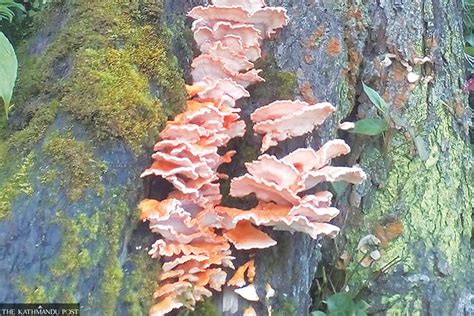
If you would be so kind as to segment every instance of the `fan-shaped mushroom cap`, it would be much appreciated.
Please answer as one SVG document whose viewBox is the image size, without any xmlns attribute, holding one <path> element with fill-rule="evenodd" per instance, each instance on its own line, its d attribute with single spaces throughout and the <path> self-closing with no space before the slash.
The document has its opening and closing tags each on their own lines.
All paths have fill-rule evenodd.
<svg viewBox="0 0 474 316">
<path fill-rule="evenodd" d="M 176 208 L 175 203 L 176 205 L 177 201 L 171 199 L 162 201 L 158 201 L 153 199 L 145 199 L 140 202 L 139 206 L 138 206 L 141 211 L 140 219 L 144 221 L 150 218 L 169 218 L 170 208 Z"/>
<path fill-rule="evenodd" d="M 269 120 L 273 120 L 290 115 L 294 114 L 295 112 L 303 110 L 307 108 L 309 104 L 303 101 L 295 100 L 296 101 L 284 100 L 278 100 L 280 101 L 275 101 L 265 106 L 257 108 L 251 115 L 251 120 L 255 123 Z"/>
<path fill-rule="evenodd" d="M 170 297 L 172 296 L 168 297 L 167 297 L 151 307 L 149 314 L 151 316 L 161 316 L 165 315 L 175 309 L 178 309 L 184 306 L 182 302 L 178 302 L 180 301 L 175 297 Z"/>
<path fill-rule="evenodd" d="M 288 215 L 291 216 L 303 216 L 312 222 L 316 221 L 317 222 L 328 222 L 339 214 L 339 209 L 332 207 L 320 208 L 316 207 L 310 203 L 303 203 L 293 207 L 290 211 Z"/>
<path fill-rule="evenodd" d="M 265 1 L 263 0 L 213 0 L 212 3 L 216 6 L 240 6 L 250 12 L 253 12 L 260 9 L 265 6 Z"/>
<path fill-rule="evenodd" d="M 252 283 L 254 279 L 255 275 L 255 261 L 252 259 L 240 266 L 234 274 L 232 278 L 226 283 L 230 286 L 232 286 L 243 287 L 246 283 L 245 279 L 245 275 L 246 275 L 249 282 Z"/>
<path fill-rule="evenodd" d="M 277 101 L 273 103 L 255 111 L 251 117 L 253 122 L 255 123 L 254 128 L 255 132 L 264 136 L 262 143 L 262 151 L 266 151 L 270 147 L 274 146 L 280 141 L 290 138 L 303 135 L 311 131 L 317 126 L 323 123 L 326 118 L 336 109 L 328 103 L 320 103 L 303 107 L 304 102 L 298 101 Z"/>
<path fill-rule="evenodd" d="M 265 81 L 258 74 L 262 71 L 253 69 L 245 73 L 236 72 L 229 69 L 225 65 L 221 60 L 217 60 L 213 59 L 210 55 L 205 54 L 200 56 L 193 60 L 192 67 L 194 68 L 191 72 L 194 81 L 197 82 L 209 80 L 215 80 L 229 78 L 233 80 L 242 86 L 245 87 L 258 82 Z"/>
<path fill-rule="evenodd" d="M 155 151 L 159 151 L 168 153 L 172 155 L 176 154 L 180 151 L 185 150 L 191 154 L 195 156 L 204 156 L 212 154 L 217 153 L 217 147 L 205 147 L 198 144 L 187 141 L 181 141 L 175 140 L 169 139 L 171 140 L 163 140 L 155 144 L 154 149 Z"/>
<path fill-rule="evenodd" d="M 250 306 L 244 311 L 243 316 L 257 316 L 255 309 L 251 306 Z"/>
<path fill-rule="evenodd" d="M 321 168 L 329 164 L 332 159 L 342 155 L 348 154 L 350 151 L 350 147 L 342 140 L 337 139 L 329 141 L 322 146 L 317 152 L 310 148 L 298 149 L 281 159 L 281 161 L 292 165 L 302 173 L 306 173 L 312 170 L 316 170 Z"/>
<path fill-rule="evenodd" d="M 278 159 L 273 156 L 267 155 L 262 155 L 255 161 L 248 163 L 244 163 L 249 173 L 254 177 L 267 180 L 274 183 L 278 186 L 288 188 L 296 184 L 299 176 L 299 172 L 293 165 L 285 163 L 284 161 Z"/>
<path fill-rule="evenodd" d="M 315 220 L 325 219 L 331 219 L 338 214 L 338 210 L 333 208 L 319 208 L 311 207 L 311 209 L 306 211 L 310 216 L 306 218 L 306 214 L 291 214 L 292 207 L 288 206 L 283 206 L 272 203 L 260 203 L 257 207 L 247 211 L 237 209 L 222 207 L 216 207 L 215 212 L 224 219 L 222 221 L 224 227 L 232 227 L 242 221 L 249 221 L 258 226 L 271 226 L 278 230 L 283 230 L 292 232 L 296 231 L 306 233 L 315 239 L 321 234 L 335 237 L 340 228 L 329 224 L 321 223 Z M 297 208 L 294 213 L 299 213 Z M 309 208 L 308 204 L 306 207 Z"/>
<path fill-rule="evenodd" d="M 318 156 L 317 156 L 315 151 L 311 148 L 301 148 L 292 152 L 286 156 L 281 159 L 285 163 L 292 165 L 301 173 L 306 173 L 314 168 L 314 163 L 318 160 Z"/>
<path fill-rule="evenodd" d="M 212 56 L 215 59 L 221 59 L 225 66 L 234 71 L 247 71 L 255 67 L 254 65 L 245 54 L 245 47 L 240 50 L 236 51 L 227 46 L 224 46 L 222 42 L 219 41 L 209 48 L 208 54 Z"/>
<path fill-rule="evenodd" d="M 216 100 L 221 99 L 227 96 L 236 101 L 240 99 L 245 97 L 249 97 L 250 95 L 246 89 L 242 86 L 229 78 L 221 79 L 214 81 L 204 89 L 198 93 L 198 97 L 205 100 L 212 99 Z"/>
<path fill-rule="evenodd" d="M 304 179 L 304 184 L 305 190 L 313 187 L 321 182 L 328 182 L 345 181 L 354 184 L 358 184 L 366 179 L 366 175 L 361 168 L 355 167 L 338 167 L 328 166 L 321 169 L 314 171 L 309 172 Z"/>
<path fill-rule="evenodd" d="M 198 141 L 201 137 L 209 135 L 205 128 L 192 124 L 188 124 L 184 125 L 168 125 L 160 134 L 161 139 L 170 139 L 187 141 L 194 142 Z"/>
<path fill-rule="evenodd" d="M 208 269 L 202 272 L 199 272 L 194 275 L 198 278 L 195 282 L 198 286 L 205 286 L 209 285 L 210 288 L 219 291 L 221 291 L 222 286 L 225 285 L 226 277 L 227 277 L 227 273 L 223 271 L 219 268 L 215 268 L 211 269 Z"/>
<path fill-rule="evenodd" d="M 255 249 L 261 249 L 270 247 L 275 245 L 276 241 L 271 238 L 266 234 L 253 226 L 250 222 L 246 221 L 242 221 L 237 224 L 235 228 L 225 231 L 223 235 L 230 242 L 234 245 L 236 249 L 242 250 Z"/>
<path fill-rule="evenodd" d="M 194 32 L 194 37 L 198 46 L 203 48 L 207 52 L 208 47 L 212 47 L 217 43 L 222 42 L 225 37 L 232 36 L 238 38 L 242 44 L 242 48 L 260 46 L 261 38 L 259 31 L 251 25 L 239 24 L 234 24 L 227 22 L 222 22 L 222 21 L 214 24 L 212 28 L 205 25 L 198 27 Z M 253 64 L 248 65 L 248 60 L 247 65 L 240 69 L 235 69 L 238 71 L 252 67 Z M 235 53 L 241 53 L 241 51 L 234 50 Z"/>
<path fill-rule="evenodd" d="M 296 205 L 300 200 L 298 196 L 288 188 L 282 187 L 274 183 L 261 178 L 257 178 L 247 174 L 246 175 L 232 179 L 231 184 L 230 195 L 236 197 L 242 197 L 252 193 L 255 193 L 258 199 L 265 202 L 269 202 L 272 201 L 278 204 L 285 205 Z"/>
<path fill-rule="evenodd" d="M 205 261 L 209 259 L 209 257 L 204 255 L 184 255 L 182 256 L 177 258 L 171 261 L 163 263 L 162 269 L 165 273 L 166 272 L 171 270 L 177 266 L 192 260 L 200 262 Z"/>
<path fill-rule="evenodd" d="M 202 6 L 194 7 L 187 15 L 197 20 L 202 20 L 206 22 L 209 27 L 220 21 L 224 21 L 234 23 L 250 24 L 260 31 L 262 36 L 269 37 L 278 29 L 286 25 L 288 20 L 285 9 L 280 7 L 267 7 L 251 12 L 247 11 L 243 7 L 233 6 L 217 6 L 213 5 L 205 7 Z"/>
<path fill-rule="evenodd" d="M 159 298 L 167 295 L 172 293 L 175 294 L 175 293 L 179 295 L 179 293 L 181 293 L 184 291 L 192 288 L 192 284 L 188 282 L 175 282 L 177 283 L 163 284 L 165 285 L 159 287 L 154 293 L 154 298 Z"/>
<path fill-rule="evenodd" d="M 245 299 L 251 301 L 259 301 L 259 298 L 254 285 L 252 284 L 245 287 L 234 290 L 234 292 L 235 292 Z"/>
<path fill-rule="evenodd" d="M 184 255 L 206 255 L 208 256 L 213 253 L 223 252 L 229 250 L 230 246 L 224 239 L 218 239 L 214 242 L 193 242 L 189 244 L 184 244 L 173 242 L 166 242 L 163 240 L 157 240 L 152 246 L 159 255 L 164 256 L 171 257 L 183 254 Z"/>
</svg>

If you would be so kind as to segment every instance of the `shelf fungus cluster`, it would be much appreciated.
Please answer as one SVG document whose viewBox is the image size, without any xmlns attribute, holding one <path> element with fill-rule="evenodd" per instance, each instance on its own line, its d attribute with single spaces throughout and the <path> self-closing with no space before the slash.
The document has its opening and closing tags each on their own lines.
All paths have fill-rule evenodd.
<svg viewBox="0 0 474 316">
<path fill-rule="evenodd" d="M 328 222 L 340 212 L 331 206 L 332 193 L 325 191 L 304 196 L 304 192 L 325 181 L 346 181 L 357 184 L 366 177 L 360 168 L 330 167 L 331 159 L 349 152 L 349 146 L 342 140 L 329 141 L 317 151 L 310 149 L 299 149 L 280 159 L 267 154 L 246 165 L 248 173 L 231 181 L 231 196 L 240 197 L 254 193 L 259 201 L 257 206 L 249 210 L 222 207 L 219 180 L 229 176 L 217 172 L 220 165 L 231 162 L 234 151 L 221 152 L 232 138 L 244 136 L 245 124 L 240 118 L 236 101 L 249 96 L 248 86 L 263 80 L 253 63 L 260 57 L 262 40 L 270 36 L 287 23 L 286 9 L 265 6 L 264 0 L 213 0 L 211 5 L 194 7 L 188 15 L 195 20 L 192 27 L 195 40 L 202 54 L 194 59 L 192 65 L 192 84 L 187 87 L 188 97 L 187 110 L 168 123 L 160 135 L 160 141 L 154 146 L 153 164 L 141 175 L 162 177 L 173 185 L 174 189 L 163 201 L 146 199 L 140 203 L 141 219 L 149 222 L 150 230 L 160 236 L 149 252 L 152 257 L 161 259 L 163 264 L 159 277 L 159 285 L 154 294 L 157 303 L 151 308 L 150 315 L 164 315 L 181 307 L 193 308 L 197 302 L 212 295 L 212 290 L 221 291 L 223 286 L 234 287 L 237 294 L 250 301 L 260 300 L 253 284 L 255 277 L 255 261 L 251 259 L 242 265 L 230 277 L 226 274 L 234 268 L 232 249 L 243 250 L 260 249 L 275 246 L 276 242 L 258 226 L 270 226 L 277 230 L 307 233 L 314 239 L 321 235 L 335 236 L 339 229 Z M 335 110 L 329 103 L 310 105 L 300 101 L 277 101 L 255 111 L 252 115 L 256 133 L 262 135 L 262 152 L 284 140 L 310 132 L 319 125 Z M 255 313 L 251 307 L 246 313 Z"/>
</svg>

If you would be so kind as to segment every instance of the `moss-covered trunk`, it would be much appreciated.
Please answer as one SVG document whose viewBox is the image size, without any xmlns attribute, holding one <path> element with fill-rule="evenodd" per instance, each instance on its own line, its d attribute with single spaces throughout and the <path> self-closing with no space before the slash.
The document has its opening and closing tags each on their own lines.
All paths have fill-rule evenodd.
<svg viewBox="0 0 474 316">
<path fill-rule="evenodd" d="M 381 138 L 356 139 L 355 144 L 360 147 L 360 163 L 369 173 L 369 182 L 352 192 L 352 201 L 362 200 L 360 211 L 354 210 L 348 219 L 346 235 L 350 245 L 345 249 L 353 249 L 363 235 L 372 234 L 381 240 L 380 248 L 382 257 L 372 268 L 364 269 L 351 266 L 356 272 L 349 286 L 372 304 L 372 312 L 382 312 L 392 315 L 416 314 L 445 315 L 463 315 L 472 312 L 473 275 L 471 239 L 473 199 L 473 172 L 469 136 L 470 112 L 462 89 L 465 80 L 462 29 L 462 10 L 461 1 L 426 0 L 422 1 L 384 1 L 377 4 L 360 6 L 362 18 L 367 20 L 366 39 L 362 51 L 360 79 L 380 93 L 389 105 L 388 114 L 392 128 Z M 357 117 L 373 116 L 375 110 L 365 96 L 354 99 Z M 410 77 L 417 78 L 409 72 L 421 76 L 414 82 Z"/>
<path fill-rule="evenodd" d="M 162 123 L 183 108 L 184 80 L 190 61 L 192 39 L 182 14 L 192 6 L 208 2 L 203 0 L 135 1 L 102 0 L 98 1 L 65 1 L 40 16 L 30 37 L 18 47 L 21 67 L 14 102 L 16 106 L 8 125 L 0 128 L 0 301 L 80 301 L 86 315 L 146 315 L 156 281 L 157 262 L 148 258 L 146 251 L 155 237 L 143 226 L 138 226 L 135 208 L 144 190 L 138 175 L 147 164 L 151 146 Z M 352 143 L 353 153 L 348 163 L 361 163 L 370 178 L 364 185 L 338 190 L 337 202 L 343 213 L 336 222 L 347 229 L 336 244 L 327 244 L 332 259 L 345 251 L 356 260 L 362 255 L 353 250 L 361 237 L 371 233 L 381 239 L 382 258 L 371 268 L 363 269 L 353 262 L 346 269 L 355 272 L 349 284 L 350 290 L 370 302 L 374 312 L 391 310 L 393 315 L 421 312 L 435 314 L 461 314 L 470 308 L 473 282 L 470 244 L 472 201 L 472 163 L 467 136 L 468 115 L 463 91 L 463 60 L 460 1 L 435 0 L 405 1 L 346 1 L 268 0 L 267 4 L 287 7 L 291 22 L 276 38 L 266 44 L 264 58 L 259 64 L 267 81 L 252 88 L 252 98 L 240 104 L 245 118 L 256 108 L 276 99 L 300 98 L 309 102 L 330 101 L 339 109 L 330 122 L 312 135 L 285 142 L 273 152 L 282 155 L 299 146 L 317 147 L 321 142 L 335 136 L 338 121 L 377 116 L 377 110 L 362 92 L 361 81 L 376 89 L 389 104 L 390 130 L 380 137 L 357 137 L 347 134 L 339 135 Z M 280 245 L 257 255 L 257 290 L 262 296 L 267 282 L 276 290 L 276 296 L 259 305 L 259 315 L 265 315 L 271 306 L 274 316 L 308 315 L 311 304 L 311 286 L 322 258 L 321 243 L 299 234 L 272 233 Z M 244 141 L 231 144 L 239 151 L 238 160 L 228 171 L 233 175 L 243 174 L 243 163 L 256 157 L 257 140 L 249 133 Z M 194 314 L 210 315 L 215 308 L 209 302 Z M 421 77 L 416 82 L 409 83 L 407 64 Z M 387 263 L 396 258 L 397 264 L 377 273 Z M 159 194 L 168 188 L 157 187 L 152 194 Z M 423 64 L 417 58 L 429 57 Z"/>
<path fill-rule="evenodd" d="M 416 314 L 455 315 L 472 312 L 473 275 L 471 239 L 473 198 L 473 178 L 472 159 L 468 133 L 470 116 L 464 91 L 464 63 L 461 1 L 284 1 L 274 0 L 268 4 L 286 6 L 291 22 L 272 43 L 268 44 L 267 51 L 281 71 L 296 74 L 295 96 L 310 102 L 328 101 L 337 105 L 338 111 L 333 121 L 325 125 L 318 133 L 282 144 L 274 153 L 281 156 L 297 146 L 317 146 L 320 141 L 335 135 L 337 121 L 383 116 L 369 100 L 362 89 L 362 81 L 378 91 L 389 106 L 387 113 L 390 129 L 381 136 L 356 136 L 345 133 L 338 134 L 352 143 L 353 153 L 346 163 L 360 163 L 370 176 L 364 184 L 350 188 L 335 188 L 338 206 L 343 211 L 337 222 L 346 228 L 335 244 L 326 244 L 323 257 L 337 261 L 341 255 L 352 260 L 341 273 L 342 260 L 336 269 L 315 271 L 321 260 L 319 243 L 308 240 L 305 236 L 273 233 L 280 245 L 257 255 L 257 284 L 262 295 L 267 282 L 277 289 L 275 297 L 261 305 L 260 313 L 265 315 L 270 306 L 277 315 L 308 315 L 313 294 L 313 307 L 324 307 L 320 300 L 333 290 L 345 292 L 341 278 L 352 276 L 347 287 L 355 298 L 370 302 L 372 312 L 394 315 Z M 363 268 L 357 263 L 364 255 L 356 249 L 359 239 L 371 233 L 382 241 L 378 247 L 382 257 L 369 268 Z M 260 93 L 259 86 L 253 91 L 254 101 L 244 106 L 244 111 L 248 112 L 281 96 L 272 87 L 283 82 L 271 82 L 263 89 L 268 94 Z M 311 294 L 310 283 L 316 277 L 320 277 Z"/>
<path fill-rule="evenodd" d="M 20 63 L 19 77 L 14 98 L 15 109 L 6 125 L 0 123 L 0 302 L 79 302 L 84 315 L 147 315 L 159 265 L 146 254 L 152 240 L 152 235 L 141 235 L 136 206 L 143 196 L 143 186 L 139 174 L 149 162 L 150 149 L 162 125 L 169 117 L 183 109 L 185 97 L 183 73 L 173 49 L 177 47 L 183 60 L 189 51 L 181 17 L 170 17 L 166 22 L 163 1 L 136 1 L 128 3 L 113 0 L 97 1 L 55 1 L 34 18 L 30 35 L 16 47 Z"/>
</svg>

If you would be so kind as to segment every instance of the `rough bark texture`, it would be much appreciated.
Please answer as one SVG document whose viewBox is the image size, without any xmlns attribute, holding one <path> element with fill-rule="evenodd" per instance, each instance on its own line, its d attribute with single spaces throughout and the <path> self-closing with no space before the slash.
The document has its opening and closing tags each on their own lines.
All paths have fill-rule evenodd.
<svg viewBox="0 0 474 316">
<path fill-rule="evenodd" d="M 135 207 L 144 192 L 138 174 L 146 164 L 158 128 L 168 116 L 180 111 L 183 104 L 183 86 L 192 54 L 189 26 L 184 24 L 184 11 L 208 1 L 138 1 L 135 5 L 125 6 L 118 1 L 104 0 L 97 4 L 86 1 L 66 2 L 45 14 L 31 38 L 18 49 L 22 67 L 10 128 L 0 130 L 0 301 L 80 301 L 86 315 L 145 315 L 156 278 L 157 263 L 145 254 L 154 238 L 144 225 L 138 225 Z M 356 270 L 349 287 L 360 291 L 375 311 L 396 315 L 409 314 L 460 315 L 472 311 L 473 284 L 470 240 L 472 201 L 472 171 L 467 140 L 465 102 L 461 89 L 463 81 L 463 62 L 460 1 L 435 0 L 370 2 L 337 0 L 269 0 L 267 4 L 286 7 L 292 22 L 273 40 L 266 43 L 264 58 L 259 63 L 267 82 L 251 88 L 252 99 L 241 103 L 246 120 L 254 109 L 277 99 L 304 99 L 309 102 L 328 101 L 337 106 L 337 112 L 327 124 L 313 134 L 283 143 L 272 153 L 281 156 L 300 146 L 317 147 L 324 141 L 335 136 L 337 123 L 345 118 L 355 119 L 375 116 L 377 111 L 362 93 L 360 83 L 364 81 L 378 91 L 390 106 L 391 130 L 382 137 L 348 137 L 354 150 L 349 162 L 359 162 L 369 174 L 369 182 L 349 189 L 337 200 L 343 214 L 337 222 L 346 227 L 345 240 L 339 239 L 338 245 L 352 250 L 362 236 L 371 232 L 384 240 L 381 261 L 372 269 L 359 269 L 354 263 L 347 268 Z M 308 315 L 311 303 L 310 289 L 322 257 L 320 243 L 300 234 L 272 233 L 279 246 L 257 253 L 257 287 L 260 294 L 268 281 L 277 291 L 275 298 L 258 304 L 259 315 L 265 315 L 270 305 L 276 315 Z M 250 132 L 243 140 L 231 144 L 239 153 L 237 161 L 226 170 L 232 175 L 244 174 L 243 163 L 257 157 L 258 140 Z M 423 77 L 433 76 L 433 80 L 409 84 L 406 79 L 407 71 L 400 61 L 406 61 Z M 381 275 L 372 273 L 396 257 L 402 261 Z M 169 189 L 165 184 L 156 184 L 147 195 L 160 196 Z M 385 67 L 381 63 L 387 53 L 395 53 L 391 66 Z M 415 66 L 415 57 L 431 56 L 432 62 Z M 401 227 L 404 233 L 387 236 L 390 227 Z M 224 203 L 244 205 L 250 201 L 227 199 Z M 208 310 L 200 309 L 195 315 L 212 315 Z"/>
</svg>

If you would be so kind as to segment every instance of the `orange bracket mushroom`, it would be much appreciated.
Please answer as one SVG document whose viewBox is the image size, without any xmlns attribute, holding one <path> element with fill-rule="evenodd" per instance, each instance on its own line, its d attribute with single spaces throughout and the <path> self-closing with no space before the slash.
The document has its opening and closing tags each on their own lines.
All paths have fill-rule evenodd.
<svg viewBox="0 0 474 316">
<path fill-rule="evenodd" d="M 265 80 L 259 75 L 262 70 L 254 69 L 254 61 L 260 58 L 262 41 L 287 24 L 288 19 L 285 8 L 265 7 L 265 0 L 213 0 L 212 5 L 195 7 L 188 14 L 194 21 L 192 28 L 196 42 L 202 54 L 194 59 L 191 66 L 193 82 L 185 87 L 188 93 L 187 110 L 168 122 L 155 146 L 152 165 L 142 173 L 142 177 L 162 177 L 171 183 L 175 189 L 162 201 L 146 199 L 140 203 L 141 219 L 149 222 L 150 230 L 160 236 L 148 252 L 152 257 L 160 259 L 163 264 L 159 279 L 160 283 L 153 296 L 158 302 L 150 309 L 150 315 L 164 315 L 181 307 L 193 308 L 197 302 L 212 295 L 212 290 L 220 291 L 224 285 L 240 287 L 234 292 L 251 302 L 259 300 L 253 281 L 255 276 L 255 261 L 250 260 L 238 268 L 233 277 L 226 283 L 228 269 L 234 269 L 232 249 L 243 250 L 267 248 L 277 244 L 268 234 L 260 230 L 258 226 L 268 226 L 278 230 L 306 233 L 315 238 L 321 235 L 335 236 L 340 229 L 328 222 L 340 212 L 331 206 L 332 194 L 326 191 L 304 196 L 302 192 L 323 181 L 347 181 L 359 184 L 366 176 L 360 168 L 335 167 L 329 166 L 331 159 L 349 153 L 350 147 L 341 140 L 329 141 L 317 151 L 310 149 L 299 149 L 280 159 L 269 155 L 261 155 L 258 160 L 246 164 L 248 173 L 231 181 L 231 195 L 241 197 L 254 192 L 260 203 L 248 211 L 220 206 L 222 198 L 218 181 L 228 176 L 217 171 L 222 164 L 231 162 L 235 151 L 229 151 L 221 155 L 220 149 L 226 146 L 232 138 L 244 136 L 245 124 L 239 117 L 240 110 L 236 105 L 239 100 L 251 96 L 246 89 L 249 85 Z M 255 111 L 251 116 L 255 132 L 263 136 L 262 152 L 281 141 L 306 134 L 321 124 L 336 109 L 328 103 L 311 105 L 300 101 L 277 101 Z M 256 312 L 250 308 L 245 313 L 252 316 Z"/>
</svg>

